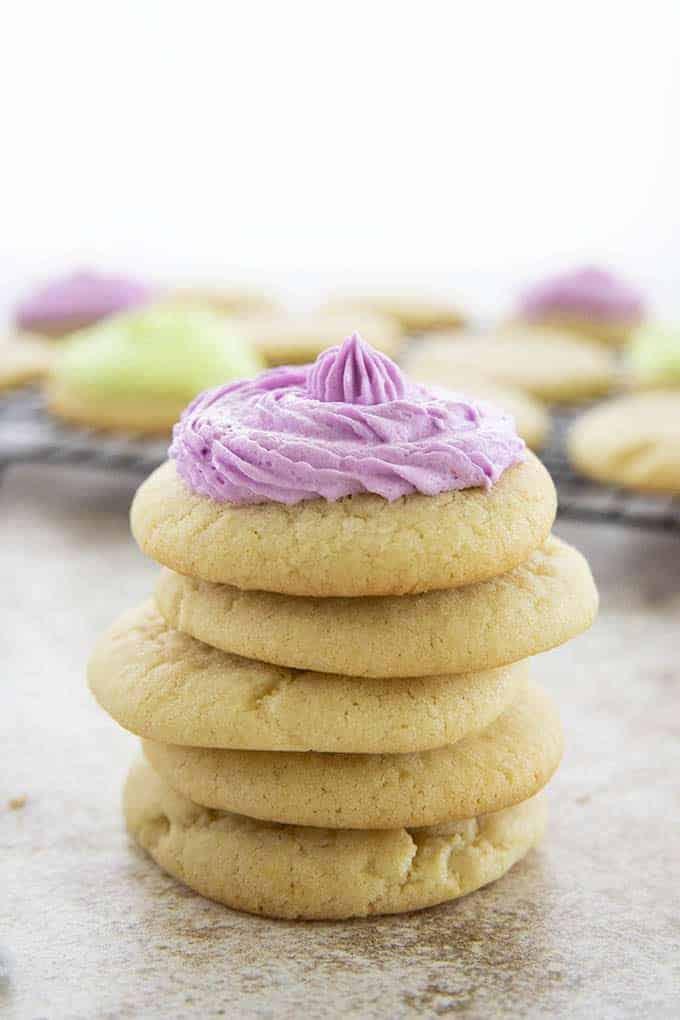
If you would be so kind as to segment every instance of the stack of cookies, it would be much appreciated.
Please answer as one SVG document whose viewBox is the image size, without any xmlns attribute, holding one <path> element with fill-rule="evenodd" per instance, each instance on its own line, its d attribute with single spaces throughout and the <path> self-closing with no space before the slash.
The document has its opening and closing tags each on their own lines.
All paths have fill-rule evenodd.
<svg viewBox="0 0 680 1020">
<path fill-rule="evenodd" d="M 407 911 L 454 899 L 500 877 L 541 839 L 546 817 L 541 791 L 557 767 L 563 750 L 559 719 L 550 697 L 528 676 L 528 657 L 565 641 L 590 625 L 598 602 L 588 565 L 578 553 L 550 535 L 556 504 L 551 478 L 518 437 L 511 418 L 494 407 L 412 385 L 392 362 L 353 336 L 309 366 L 268 370 L 254 380 L 203 393 L 186 411 L 176 429 L 169 460 L 140 487 L 132 508 L 132 531 L 142 550 L 163 566 L 153 600 L 125 614 L 101 639 L 90 661 L 89 682 L 100 704 L 123 726 L 142 737 L 144 759 L 128 777 L 123 803 L 129 832 L 162 868 L 204 895 L 248 912 L 288 918 L 335 918 Z"/>
</svg>

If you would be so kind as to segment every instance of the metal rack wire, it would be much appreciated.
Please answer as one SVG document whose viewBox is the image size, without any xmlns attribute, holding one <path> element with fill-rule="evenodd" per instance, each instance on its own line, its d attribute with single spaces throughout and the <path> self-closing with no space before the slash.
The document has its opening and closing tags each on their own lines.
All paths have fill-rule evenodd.
<svg viewBox="0 0 680 1020">
<path fill-rule="evenodd" d="M 33 388 L 23 388 L 0 396 L 0 469 L 12 463 L 31 462 L 70 464 L 124 470 L 145 476 L 166 458 L 168 440 L 152 440 L 136 435 L 118 436 L 93 430 L 72 428 L 58 422 L 46 411 L 41 393 Z M 541 456 L 553 476 L 558 490 L 561 516 L 585 520 L 619 521 L 630 525 L 665 530 L 680 529 L 680 498 L 640 495 L 592 482 L 575 472 L 568 462 L 565 443 L 566 431 L 576 415 L 584 411 L 582 407 L 561 409 L 554 414 L 552 440 Z"/>
</svg>

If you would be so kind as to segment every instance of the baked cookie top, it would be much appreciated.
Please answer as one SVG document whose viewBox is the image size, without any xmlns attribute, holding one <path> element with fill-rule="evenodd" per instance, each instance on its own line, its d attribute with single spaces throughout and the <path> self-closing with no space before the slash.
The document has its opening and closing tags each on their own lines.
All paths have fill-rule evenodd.
<svg viewBox="0 0 680 1020">
<path fill-rule="evenodd" d="M 680 495 L 680 389 L 670 389 L 622 396 L 594 408 L 582 415 L 574 424 L 568 437 L 568 452 L 574 465 L 585 474 L 599 481 L 643 491 Z"/>
<path fill-rule="evenodd" d="M 515 324 L 490 332 L 476 334 L 466 333 L 447 333 L 435 334 L 412 352 L 406 367 L 417 376 L 425 371 L 431 379 L 433 373 L 439 371 L 443 380 L 454 379 L 457 372 L 481 372 L 500 384 L 514 386 L 542 400 L 555 403 L 579 401 L 602 395 L 610 391 L 616 380 L 616 364 L 610 352 L 563 329 Z"/>
</svg>

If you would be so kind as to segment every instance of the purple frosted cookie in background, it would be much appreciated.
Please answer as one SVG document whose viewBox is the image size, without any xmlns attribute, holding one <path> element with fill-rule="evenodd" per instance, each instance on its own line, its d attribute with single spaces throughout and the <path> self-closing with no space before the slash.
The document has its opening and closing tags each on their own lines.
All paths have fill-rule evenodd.
<svg viewBox="0 0 680 1020">
<path fill-rule="evenodd" d="M 155 296 L 152 288 L 147 284 L 128 277 L 104 274 L 86 270 L 81 270 L 48 281 L 28 295 L 15 309 L 15 323 L 18 329 L 53 337 L 60 337 L 79 329 L 93 324 L 116 313 L 148 303 Z"/>
<path fill-rule="evenodd" d="M 630 283 L 606 270 L 588 266 L 553 276 L 535 284 L 521 295 L 515 317 L 521 321 L 541 326 L 555 326 L 601 342 L 619 346 L 626 343 L 631 333 L 644 320 L 646 309 L 643 297 L 639 290 Z"/>
</svg>

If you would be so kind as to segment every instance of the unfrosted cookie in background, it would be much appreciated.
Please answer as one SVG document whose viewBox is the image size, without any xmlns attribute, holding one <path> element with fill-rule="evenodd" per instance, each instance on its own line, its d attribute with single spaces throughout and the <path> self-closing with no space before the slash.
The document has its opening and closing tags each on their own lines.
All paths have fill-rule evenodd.
<svg viewBox="0 0 680 1020">
<path fill-rule="evenodd" d="M 169 433 L 187 403 L 201 391 L 213 385 L 254 375 L 263 367 L 261 360 L 228 320 L 209 310 L 187 307 L 151 306 L 146 309 L 115 317 L 79 333 L 64 343 L 55 356 L 47 386 L 47 400 L 50 411 L 67 421 L 90 427 L 120 431 L 137 431 L 155 434 Z"/>
<path fill-rule="evenodd" d="M 484 373 L 483 369 L 465 368 L 449 361 L 446 348 L 441 349 L 436 346 L 432 348 L 427 347 L 421 354 L 419 349 L 406 361 L 405 367 L 415 381 L 438 386 L 454 392 L 463 393 L 480 400 L 489 401 L 511 414 L 515 421 L 518 432 L 530 448 L 536 450 L 543 446 L 550 432 L 550 415 L 545 405 L 538 399 L 512 385 L 497 382 Z"/>
<path fill-rule="evenodd" d="M 459 332 L 435 334 L 408 355 L 407 370 L 416 377 L 423 370 L 431 377 L 439 368 L 448 378 L 455 379 L 457 373 L 480 373 L 499 384 L 516 388 L 548 403 L 577 402 L 604 395 L 610 391 L 616 382 L 617 370 L 613 356 L 603 348 L 577 339 L 571 334 L 555 329 L 514 326 L 483 333 Z"/>
<path fill-rule="evenodd" d="M 31 383 L 41 379 L 48 373 L 52 358 L 52 348 L 48 343 L 35 336 L 0 336 L 0 390 L 6 389 Z"/>
<path fill-rule="evenodd" d="M 267 314 L 250 316 L 239 321 L 238 327 L 247 337 L 268 365 L 302 364 L 312 361 L 339 338 L 344 338 L 355 332 L 360 333 L 375 349 L 394 357 L 399 351 L 403 342 L 403 332 L 397 321 L 389 317 L 363 309 L 348 309 L 304 314 Z"/>
<path fill-rule="evenodd" d="M 677 387 L 680 394 L 680 327 L 660 324 L 650 324 L 639 328 L 633 335 L 627 351 L 628 380 L 633 387 L 644 388 L 670 388 Z"/>
<path fill-rule="evenodd" d="M 573 465 L 584 474 L 599 481 L 645 492 L 680 494 L 680 389 L 625 395 L 593 408 L 575 422 L 568 437 L 568 452 Z"/>
<path fill-rule="evenodd" d="M 424 829 L 350 830 L 282 825 L 203 808 L 172 790 L 150 766 L 141 762 L 132 769 L 124 788 L 123 805 L 128 832 L 164 870 L 202 895 L 236 909 L 276 918 L 334 919 L 411 911 L 455 899 L 501 877 L 541 839 L 545 828 L 546 810 L 542 795 L 494 813 Z"/>
<path fill-rule="evenodd" d="M 436 296 L 405 291 L 406 292 L 360 293 L 332 296 L 327 301 L 323 308 L 333 313 L 348 310 L 366 311 L 381 315 L 388 316 L 399 323 L 405 333 L 414 334 L 437 329 L 454 329 L 465 325 L 466 317 L 457 303 Z"/>
<path fill-rule="evenodd" d="M 260 314 L 275 314 L 281 311 L 280 303 L 271 295 L 255 288 L 234 283 L 230 284 L 176 287 L 168 290 L 163 296 L 164 302 L 212 309 L 220 314 L 232 316 L 246 316 Z"/>
<path fill-rule="evenodd" d="M 552 276 L 533 285 L 521 295 L 515 314 L 517 320 L 539 325 L 552 326 L 571 331 L 581 336 L 616 346 L 624 345 L 632 331 L 643 321 L 646 313 L 645 301 L 639 289 L 632 284 L 608 271 L 591 266 L 587 266 Z"/>
<path fill-rule="evenodd" d="M 47 281 L 25 297 L 15 309 L 15 324 L 18 329 L 50 337 L 61 337 L 79 329 L 89 326 L 118 313 L 147 304 L 153 299 L 154 291 L 147 283 L 125 276 L 107 274 L 86 270 L 82 270 Z"/>
</svg>

